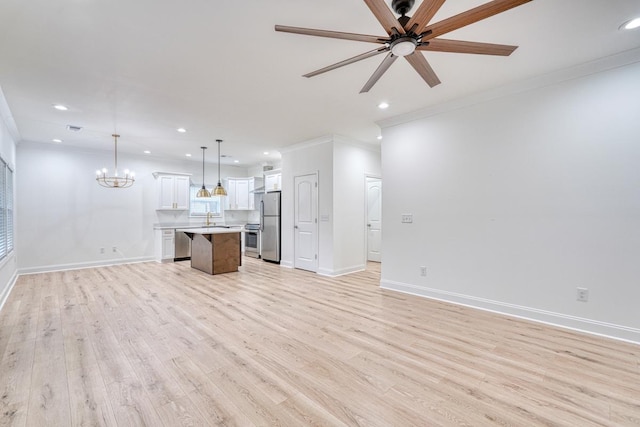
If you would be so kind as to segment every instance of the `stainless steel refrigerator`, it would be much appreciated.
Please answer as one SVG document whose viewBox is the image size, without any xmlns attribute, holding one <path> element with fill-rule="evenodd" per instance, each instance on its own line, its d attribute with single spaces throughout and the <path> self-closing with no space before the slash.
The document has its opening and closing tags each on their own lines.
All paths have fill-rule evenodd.
<svg viewBox="0 0 640 427">
<path fill-rule="evenodd" d="M 261 251 L 262 259 L 268 261 L 278 263 L 280 262 L 281 252 L 281 194 L 279 190 L 274 192 L 268 192 L 264 194 L 261 204 Z"/>
</svg>

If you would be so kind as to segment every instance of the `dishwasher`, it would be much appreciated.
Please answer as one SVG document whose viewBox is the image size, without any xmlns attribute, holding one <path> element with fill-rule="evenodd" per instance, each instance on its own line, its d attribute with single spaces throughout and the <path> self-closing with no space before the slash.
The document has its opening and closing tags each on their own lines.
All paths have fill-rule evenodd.
<svg viewBox="0 0 640 427">
<path fill-rule="evenodd" d="M 191 239 L 184 232 L 180 232 L 176 231 L 174 239 L 175 243 L 175 248 L 174 261 L 191 260 Z"/>
</svg>

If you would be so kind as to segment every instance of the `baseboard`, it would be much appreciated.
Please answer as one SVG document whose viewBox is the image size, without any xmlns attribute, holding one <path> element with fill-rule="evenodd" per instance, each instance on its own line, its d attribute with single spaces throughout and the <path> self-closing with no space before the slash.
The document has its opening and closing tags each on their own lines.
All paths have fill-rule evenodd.
<svg viewBox="0 0 640 427">
<path fill-rule="evenodd" d="M 365 264 L 358 265 L 349 267 L 337 270 L 319 269 L 317 273 L 319 275 L 330 277 L 336 277 L 361 271 L 365 271 Z"/>
<path fill-rule="evenodd" d="M 633 343 L 640 344 L 640 329 L 634 328 L 553 312 L 465 295 L 398 282 L 386 280 L 381 280 L 380 284 L 382 288 L 432 299 L 515 317 L 563 328 Z"/>
<path fill-rule="evenodd" d="M 90 268 L 107 266 L 155 261 L 155 257 L 137 257 L 139 258 L 117 259 L 113 260 L 97 261 L 99 262 L 94 261 L 82 263 L 65 264 L 45 266 L 25 268 L 18 270 L 18 275 L 32 274 L 50 272 L 70 270 Z"/>
<path fill-rule="evenodd" d="M 1 311 L 9 296 L 17 280 L 18 276 L 18 272 L 16 271 L 15 271 L 8 283 L 6 287 L 0 295 L 0 311 Z"/>
<path fill-rule="evenodd" d="M 280 265 L 283 267 L 290 268 L 294 268 L 293 263 L 291 261 L 285 260 L 281 260 Z"/>
</svg>

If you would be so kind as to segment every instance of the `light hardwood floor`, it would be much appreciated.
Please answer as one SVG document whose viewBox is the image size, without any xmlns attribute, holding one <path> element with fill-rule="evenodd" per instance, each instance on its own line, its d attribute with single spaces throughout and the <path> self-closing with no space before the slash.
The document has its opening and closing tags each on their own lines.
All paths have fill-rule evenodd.
<svg viewBox="0 0 640 427">
<path fill-rule="evenodd" d="M 596 337 L 380 289 L 378 264 L 371 264 L 367 271 L 331 279 L 244 257 L 241 272 L 212 276 L 190 269 L 188 262 L 169 264 L 146 263 L 21 276 L 0 314 L 0 425 L 23 426 L 139 425 L 158 426 L 201 425 L 325 426 L 536 425 L 640 425 L 640 346 Z"/>
</svg>

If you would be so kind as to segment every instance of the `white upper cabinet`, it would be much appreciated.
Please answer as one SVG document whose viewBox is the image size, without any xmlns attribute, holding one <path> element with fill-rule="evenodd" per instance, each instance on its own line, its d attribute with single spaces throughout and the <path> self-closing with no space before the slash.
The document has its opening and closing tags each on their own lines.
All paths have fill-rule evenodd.
<svg viewBox="0 0 640 427">
<path fill-rule="evenodd" d="M 158 201 L 157 210 L 189 210 L 189 204 L 190 175 L 182 174 L 172 174 L 157 172 L 153 174 L 156 179 L 157 183 Z"/>
<path fill-rule="evenodd" d="M 255 197 L 253 191 L 256 187 L 261 185 L 262 181 L 260 178 L 248 177 L 250 178 L 230 178 L 226 179 L 226 184 L 225 188 L 227 192 L 227 196 L 225 202 L 225 210 L 255 210 Z"/>
<path fill-rule="evenodd" d="M 274 191 L 281 191 L 281 172 L 272 172 L 274 173 L 265 174 L 264 180 L 265 186 L 265 192 Z"/>
</svg>

